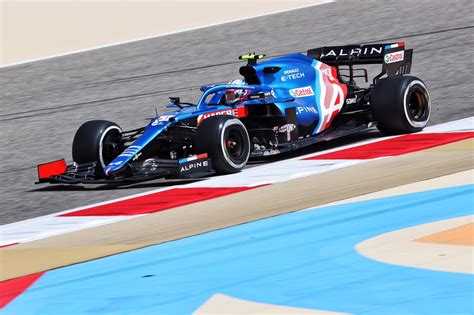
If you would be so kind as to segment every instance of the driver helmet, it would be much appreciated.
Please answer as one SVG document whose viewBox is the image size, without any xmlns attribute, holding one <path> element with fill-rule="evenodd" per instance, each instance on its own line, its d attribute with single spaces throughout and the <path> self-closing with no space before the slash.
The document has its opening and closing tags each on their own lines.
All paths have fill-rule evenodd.
<svg viewBox="0 0 474 315">
<path fill-rule="evenodd" d="M 227 89 L 225 92 L 225 101 L 226 105 L 233 105 L 244 100 L 249 91 L 247 90 L 241 89 L 237 89 L 231 88 L 233 89 Z M 245 81 L 240 79 L 236 79 L 229 82 L 228 84 L 237 85 L 246 85 Z"/>
</svg>

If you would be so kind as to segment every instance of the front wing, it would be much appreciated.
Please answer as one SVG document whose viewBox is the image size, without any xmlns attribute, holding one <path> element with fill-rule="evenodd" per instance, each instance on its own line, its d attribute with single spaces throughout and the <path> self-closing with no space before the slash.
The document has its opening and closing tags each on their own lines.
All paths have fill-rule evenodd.
<svg viewBox="0 0 474 315">
<path fill-rule="evenodd" d="M 130 163 L 127 171 L 114 176 L 102 178 L 97 176 L 96 171 L 96 162 L 80 164 L 74 163 L 67 165 L 64 160 L 61 160 L 38 165 L 38 176 L 39 180 L 36 184 L 42 183 L 63 184 L 123 184 L 141 182 L 161 178 L 174 178 L 189 179 L 203 177 L 211 175 L 215 173 L 212 168 L 211 161 L 206 154 L 200 155 L 178 160 L 152 159 L 148 159 L 144 161 L 137 161 Z"/>
</svg>

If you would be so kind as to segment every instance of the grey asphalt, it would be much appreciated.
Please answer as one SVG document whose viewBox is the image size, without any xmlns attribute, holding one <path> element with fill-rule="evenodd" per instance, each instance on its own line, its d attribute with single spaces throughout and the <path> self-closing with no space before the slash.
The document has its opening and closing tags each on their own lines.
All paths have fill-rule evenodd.
<svg viewBox="0 0 474 315">
<path fill-rule="evenodd" d="M 472 1 L 342 1 L 334 3 L 151 39 L 37 62 L 0 69 L 1 110 L 0 115 L 0 197 L 0 224 L 4 224 L 149 190 L 172 184 L 160 181 L 117 189 L 71 187 L 45 188 L 35 185 L 37 164 L 65 157 L 70 162 L 72 137 L 81 122 L 94 119 L 105 119 L 117 122 L 125 129 L 143 126 L 147 121 L 143 118 L 154 116 L 155 108 L 162 113 L 168 96 L 180 96 L 184 100 L 195 100 L 199 95 L 198 87 L 207 83 L 224 82 L 238 77 L 238 54 L 254 51 L 272 56 L 304 51 L 318 46 L 392 41 L 403 41 L 415 49 L 412 73 L 423 79 L 431 90 L 433 109 L 431 125 L 474 115 L 472 88 L 473 73 L 472 64 L 474 18 Z"/>
</svg>

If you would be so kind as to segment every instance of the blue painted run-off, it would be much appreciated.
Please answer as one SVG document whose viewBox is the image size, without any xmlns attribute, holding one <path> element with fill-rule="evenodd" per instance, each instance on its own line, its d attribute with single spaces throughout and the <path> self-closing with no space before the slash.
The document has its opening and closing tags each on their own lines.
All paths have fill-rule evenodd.
<svg viewBox="0 0 474 315">
<path fill-rule="evenodd" d="M 4 309 L 4 314 L 187 314 L 195 310 L 214 294 L 219 293 L 251 301 L 280 305 L 363 314 L 408 314 L 473 313 L 474 276 L 466 274 L 431 271 L 386 264 L 364 258 L 354 250 L 354 246 L 364 240 L 383 233 L 420 224 L 466 215 L 473 214 L 473 185 L 469 185 L 324 208 L 288 214 L 118 255 L 49 272 L 21 296 Z"/>
</svg>

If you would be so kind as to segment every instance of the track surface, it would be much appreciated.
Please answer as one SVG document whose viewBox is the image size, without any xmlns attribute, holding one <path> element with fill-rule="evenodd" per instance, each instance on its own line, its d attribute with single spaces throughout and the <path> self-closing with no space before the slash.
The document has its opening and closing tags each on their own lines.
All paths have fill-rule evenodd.
<svg viewBox="0 0 474 315">
<path fill-rule="evenodd" d="M 472 11 L 472 1 L 393 1 L 379 2 L 339 1 L 331 4 L 204 29 L 18 66 L 0 69 L 2 109 L 0 116 L 1 147 L 0 158 L 0 191 L 3 203 L 0 215 L 0 223 L 3 224 L 139 192 L 165 185 L 156 182 L 118 190 L 50 189 L 40 190 L 33 184 L 36 176 L 34 166 L 38 163 L 64 157 L 70 160 L 70 146 L 76 129 L 82 122 L 93 119 L 109 119 L 117 122 L 126 129 L 146 124 L 143 117 L 153 117 L 155 105 L 162 112 L 168 96 L 180 95 L 184 99 L 194 99 L 199 95 L 198 88 L 201 84 L 226 81 L 237 77 L 239 63 L 235 61 L 238 54 L 250 51 L 264 52 L 270 57 L 324 45 L 406 40 L 408 46 L 415 48 L 413 73 L 421 77 L 430 87 L 433 104 L 432 123 L 438 123 L 474 115 L 471 97 L 472 58 L 474 18 L 468 12 Z"/>
<path fill-rule="evenodd" d="M 356 164 L 328 172 L 320 173 L 199 202 L 166 208 L 166 197 L 160 198 L 159 193 L 147 202 L 139 198 L 132 202 L 128 202 L 129 206 L 115 204 L 115 206 L 92 209 L 61 218 L 70 220 L 52 220 L 43 221 L 43 225 L 20 223 L 17 229 L 4 228 L 5 237 L 8 243 L 20 242 L 19 244 L 1 249 L 2 267 L 0 281 L 53 269 L 151 245 L 163 243 L 266 218 L 367 194 L 465 171 L 472 168 L 473 152 L 472 153 L 473 138 L 395 157 L 384 158 Z M 97 219 L 96 215 L 123 215 L 149 212 L 144 216 L 131 218 L 118 222 L 94 227 L 92 223 Z M 73 231 L 74 219 L 85 219 L 90 218 L 88 227 Z M 287 160 L 275 165 L 261 168 L 265 170 L 283 167 Z M 234 183 L 239 181 L 238 177 L 254 171 L 250 170 L 234 175 Z M 44 237 L 41 231 L 56 232 L 54 236 Z M 299 167 L 286 164 L 287 168 L 295 170 Z M 261 180 L 261 175 L 256 172 L 257 177 L 252 180 Z M 19 234 L 21 239 L 15 240 L 15 234 Z M 321 160 L 326 166 L 329 160 Z M 457 186 L 467 182 L 456 182 Z M 317 169 L 317 163 L 312 166 Z"/>
<path fill-rule="evenodd" d="M 353 249 L 359 243 L 374 236 L 424 223 L 472 214 L 471 203 L 474 184 L 453 187 L 315 209 L 285 214 L 130 252 L 47 272 L 28 290 L 5 308 L 4 315 L 11 314 L 155 314 L 312 314 L 301 310 L 324 310 L 364 315 L 395 314 L 472 314 L 473 274 L 441 272 L 381 263 L 362 256 Z M 299 308 L 292 311 L 249 310 L 230 300 L 212 312 L 192 313 L 205 303 L 215 305 L 215 293 L 254 302 Z M 433 260 L 446 260 L 446 251 L 439 251 Z"/>
</svg>

